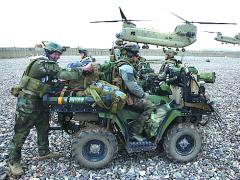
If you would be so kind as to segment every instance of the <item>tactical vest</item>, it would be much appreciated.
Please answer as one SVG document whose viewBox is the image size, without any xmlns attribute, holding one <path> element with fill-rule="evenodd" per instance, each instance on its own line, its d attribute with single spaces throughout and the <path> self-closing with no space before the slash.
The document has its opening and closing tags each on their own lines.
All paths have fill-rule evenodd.
<svg viewBox="0 0 240 180">
<path fill-rule="evenodd" d="M 120 60 L 115 62 L 108 62 L 104 65 L 101 68 L 102 73 L 101 80 L 107 81 L 109 83 L 118 87 L 125 92 L 127 92 L 124 90 L 126 90 L 123 84 L 122 78 L 120 76 L 119 71 L 119 67 L 126 64 L 131 66 L 131 65 L 127 60 L 123 59 Z"/>
<path fill-rule="evenodd" d="M 171 58 L 166 60 L 165 60 L 161 67 L 160 68 L 159 73 L 163 73 L 167 64 L 172 64 L 177 67 L 181 67 L 181 66 L 177 61 L 175 58 Z"/>
<path fill-rule="evenodd" d="M 15 92 L 15 94 L 12 93 L 13 95 L 18 96 L 18 94 L 21 91 L 25 92 L 27 94 L 42 97 L 47 91 L 49 87 L 49 84 L 46 83 L 51 82 L 48 80 L 52 80 L 53 76 L 55 76 L 60 69 L 57 63 L 53 61 L 50 61 L 42 58 L 37 57 L 37 58 L 31 60 L 27 65 L 20 81 L 19 85 L 16 86 L 12 88 L 12 92 L 17 87 L 18 91 L 18 93 Z M 43 66 L 41 68 L 45 68 L 46 72 L 45 73 L 37 74 L 38 73 L 37 71 L 39 68 L 39 67 L 35 70 L 33 67 L 35 63 L 39 63 L 39 66 Z M 44 76 L 45 74 L 45 82 L 43 82 L 37 78 L 43 78 Z"/>
<path fill-rule="evenodd" d="M 101 70 L 102 74 L 100 79 L 106 81 L 111 84 L 116 86 L 122 91 L 125 93 L 129 91 L 127 90 L 126 86 L 123 83 L 123 81 L 119 73 L 119 67 L 123 65 L 128 65 L 132 66 L 125 57 L 125 58 L 122 59 L 118 61 L 114 62 L 110 61 L 103 64 L 105 65 L 101 66 Z M 130 95 L 130 94 L 127 93 L 127 103 L 128 105 L 132 105 L 133 103 L 133 101 Z M 134 70 L 134 76 L 136 75 Z"/>
</svg>

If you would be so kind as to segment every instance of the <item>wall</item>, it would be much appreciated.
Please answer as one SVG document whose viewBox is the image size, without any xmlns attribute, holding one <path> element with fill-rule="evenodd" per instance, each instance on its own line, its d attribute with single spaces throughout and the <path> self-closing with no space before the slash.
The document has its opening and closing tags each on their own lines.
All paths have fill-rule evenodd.
<svg viewBox="0 0 240 180">
<path fill-rule="evenodd" d="M 0 48 L 0 59 L 8 58 L 12 58 L 27 57 L 33 55 L 40 55 L 44 52 L 42 48 Z M 186 51 L 184 54 L 186 56 L 190 56 L 209 57 L 229 57 L 240 58 L 240 52 L 232 51 L 234 52 L 214 51 Z M 141 49 L 141 55 L 146 56 L 162 56 L 164 55 L 162 49 L 152 49 L 146 50 Z M 105 56 L 109 55 L 109 49 L 88 49 L 89 53 L 93 56 Z M 77 48 L 70 48 L 62 55 L 78 55 L 78 53 Z M 182 55 L 182 52 L 178 54 L 178 55 Z"/>
</svg>

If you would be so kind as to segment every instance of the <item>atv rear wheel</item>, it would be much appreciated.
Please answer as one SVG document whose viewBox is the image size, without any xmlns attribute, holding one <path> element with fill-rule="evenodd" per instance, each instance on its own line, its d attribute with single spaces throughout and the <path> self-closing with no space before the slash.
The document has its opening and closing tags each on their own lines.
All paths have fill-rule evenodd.
<svg viewBox="0 0 240 180">
<path fill-rule="evenodd" d="M 72 153 L 73 157 L 78 163 L 84 167 L 92 169 L 102 168 L 112 161 L 118 150 L 117 141 L 115 135 L 103 128 L 98 127 L 96 128 L 87 128 L 82 130 L 74 136 L 72 143 Z"/>
<path fill-rule="evenodd" d="M 171 127 L 167 132 L 166 136 L 164 137 L 164 141 L 163 146 L 168 158 L 173 159 L 177 161 L 186 162 L 191 160 L 195 158 L 199 152 L 200 151 L 202 142 L 200 134 L 199 134 L 194 126 L 190 124 L 180 124 L 176 127 Z"/>
</svg>

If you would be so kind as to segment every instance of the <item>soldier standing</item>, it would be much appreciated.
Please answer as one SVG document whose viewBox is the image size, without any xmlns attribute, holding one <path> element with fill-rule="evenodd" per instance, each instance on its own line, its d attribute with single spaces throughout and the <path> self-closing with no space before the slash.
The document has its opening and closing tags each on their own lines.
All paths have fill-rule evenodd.
<svg viewBox="0 0 240 180">
<path fill-rule="evenodd" d="M 12 88 L 12 94 L 17 97 L 17 101 L 15 118 L 14 135 L 11 144 L 9 148 L 9 155 L 8 164 L 10 171 L 13 175 L 18 176 L 22 175 L 24 172 L 20 163 L 21 157 L 21 150 L 24 143 L 31 129 L 35 126 L 37 133 L 37 141 L 39 156 L 40 160 L 44 159 L 57 158 L 61 155 L 55 152 L 50 152 L 49 148 L 49 144 L 48 135 L 50 125 L 49 124 L 49 112 L 48 108 L 43 106 L 42 100 L 42 96 L 46 93 L 49 88 L 55 84 L 54 80 L 56 80 L 61 69 L 57 63 L 57 62 L 61 55 L 66 49 L 58 44 L 51 42 L 46 42 L 44 49 L 45 53 L 44 56 L 39 56 L 32 59 L 25 69 L 22 77 L 18 86 Z M 82 71 L 91 71 L 91 68 L 87 67 Z"/>
</svg>

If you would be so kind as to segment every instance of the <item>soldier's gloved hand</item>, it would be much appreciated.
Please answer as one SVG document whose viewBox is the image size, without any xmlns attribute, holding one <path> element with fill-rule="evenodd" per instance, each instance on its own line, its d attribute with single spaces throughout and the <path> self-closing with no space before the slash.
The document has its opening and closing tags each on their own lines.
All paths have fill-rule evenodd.
<svg viewBox="0 0 240 180">
<path fill-rule="evenodd" d="M 92 73 L 93 69 L 92 64 L 90 63 L 88 64 L 87 65 L 83 67 L 83 71 L 85 74 L 89 74 Z"/>
</svg>

